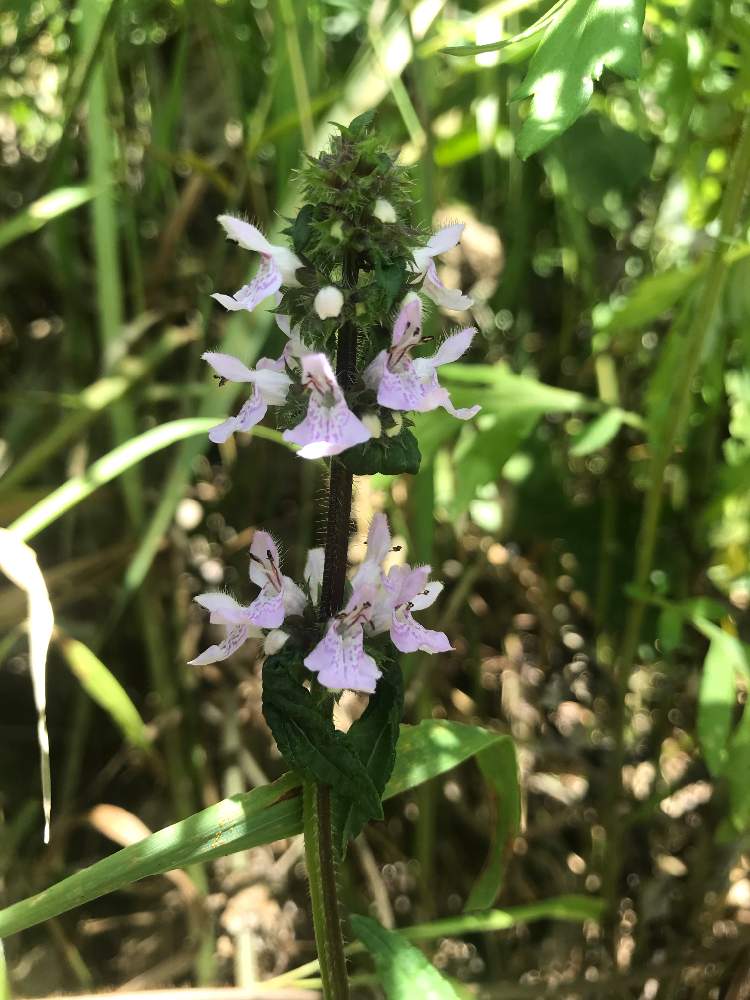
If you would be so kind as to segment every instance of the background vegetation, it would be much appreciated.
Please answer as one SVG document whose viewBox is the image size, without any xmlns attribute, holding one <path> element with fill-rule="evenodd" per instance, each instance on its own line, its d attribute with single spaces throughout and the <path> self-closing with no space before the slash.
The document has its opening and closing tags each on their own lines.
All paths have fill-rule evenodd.
<svg viewBox="0 0 750 1000">
<path fill-rule="evenodd" d="M 246 214 L 272 232 L 295 206 L 294 168 L 325 142 L 327 124 L 376 108 L 376 126 L 414 169 L 415 190 L 425 221 L 466 220 L 463 245 L 444 259 L 444 280 L 473 292 L 478 336 L 469 363 L 446 370 L 456 402 L 485 406 L 473 428 L 426 415 L 417 428 L 426 461 L 419 475 L 359 483 L 358 526 L 383 507 L 414 558 L 431 562 L 448 584 L 440 614 L 457 652 L 408 666 L 407 718 L 474 722 L 515 739 L 521 771 L 521 826 L 502 774 L 445 751 L 443 774 L 386 804 L 386 823 L 368 827 L 341 874 L 347 908 L 411 930 L 436 968 L 485 997 L 744 998 L 750 937 L 750 720 L 743 712 L 750 672 L 741 630 L 750 597 L 750 247 L 742 198 L 749 163 L 742 123 L 750 108 L 750 4 L 653 1 L 646 9 L 641 73 L 632 81 L 618 49 L 587 104 L 586 71 L 572 79 L 570 128 L 551 142 L 519 92 L 540 94 L 539 32 L 522 34 L 546 9 L 531 0 L 449 3 L 444 0 L 5 0 L 0 13 L 0 357 L 2 374 L 0 519 L 37 552 L 57 622 L 47 666 L 53 809 L 51 846 L 43 847 L 36 718 L 25 635 L 26 597 L 9 582 L 0 589 L 0 882 L 6 904 L 23 899 L 144 835 L 282 773 L 259 710 L 259 650 L 250 648 L 220 668 L 186 668 L 206 636 L 192 595 L 217 586 L 244 586 L 240 569 L 254 525 L 296 541 L 285 558 L 299 576 L 306 547 L 315 540 L 322 468 L 295 460 L 271 428 L 217 450 L 204 432 L 234 401 L 206 377 L 199 354 L 218 345 L 251 361 L 277 345 L 267 313 L 225 315 L 208 295 L 241 285 L 246 261 L 228 247 L 214 217 L 224 211 Z M 218 823 L 203 853 L 181 854 L 168 875 L 138 882 L 78 907 L 71 893 L 45 923 L 0 912 L 0 935 L 34 924 L 6 941 L 10 987 L 20 995 L 223 982 L 251 991 L 313 957 L 298 836 L 221 856 L 233 835 Z M 278 996 L 312 995 L 314 967 L 275 982 Z M 502 50 L 447 55 L 445 50 L 519 36 Z M 482 918 L 461 916 L 473 887 L 492 910 Z M 597 76 L 600 51 L 563 55 Z M 372 964 L 355 959 L 355 980 L 372 991 Z M 494 836 L 489 872 L 475 882 Z"/>
</svg>

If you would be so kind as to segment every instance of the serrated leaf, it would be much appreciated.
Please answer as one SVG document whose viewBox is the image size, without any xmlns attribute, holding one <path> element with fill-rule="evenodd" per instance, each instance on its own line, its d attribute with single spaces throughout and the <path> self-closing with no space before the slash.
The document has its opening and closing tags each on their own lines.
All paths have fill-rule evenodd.
<svg viewBox="0 0 750 1000">
<path fill-rule="evenodd" d="M 398 261 L 388 264 L 384 264 L 378 260 L 375 265 L 374 274 L 376 283 L 383 292 L 386 308 L 389 312 L 403 291 L 406 275 L 406 267 L 404 261 Z"/>
<path fill-rule="evenodd" d="M 368 818 L 383 818 L 381 796 L 356 753 L 346 742 L 343 734 L 335 730 L 332 720 L 321 713 L 310 691 L 305 688 L 295 669 L 295 661 L 300 662 L 299 655 L 282 650 L 278 655 L 267 658 L 263 667 L 263 713 L 280 751 L 291 768 L 305 777 L 330 786 L 354 802 L 358 810 Z"/>
<path fill-rule="evenodd" d="M 624 77 L 637 78 L 641 67 L 641 37 L 646 0 L 569 0 L 560 17 L 551 23 L 531 61 L 524 81 L 514 94 L 513 99 L 532 97 L 530 113 L 519 134 L 517 148 L 519 155 L 525 159 L 565 131 L 585 111 L 593 92 L 595 82 L 607 67 Z"/>
<path fill-rule="evenodd" d="M 353 723 L 345 737 L 346 742 L 361 760 L 381 797 L 393 771 L 400 724 L 403 713 L 403 679 L 399 663 L 395 659 L 382 665 L 382 675 L 365 711 L 360 718 Z M 348 841 L 356 837 L 370 817 L 364 814 L 356 802 L 339 794 L 334 794 L 334 811 L 340 854 L 344 855 Z"/>
<path fill-rule="evenodd" d="M 370 475 L 377 474 L 394 475 L 404 473 L 416 475 L 419 470 L 421 462 L 421 455 L 416 436 L 405 426 L 397 437 L 389 438 L 385 435 L 367 441 L 362 444 L 346 450 L 340 457 L 342 462 L 353 475 Z"/>
<path fill-rule="evenodd" d="M 354 933 L 374 958 L 377 974 L 388 1000 L 414 1000 L 417 996 L 421 1000 L 460 1000 L 453 986 L 430 963 L 421 951 L 409 943 L 397 932 L 388 930 L 369 917 L 353 915 L 350 920 Z"/>
<path fill-rule="evenodd" d="M 306 204 L 299 211 L 292 224 L 287 231 L 291 238 L 295 252 L 299 255 L 303 255 L 309 241 L 312 231 L 311 223 L 314 213 L 314 209 L 312 205 Z"/>
</svg>

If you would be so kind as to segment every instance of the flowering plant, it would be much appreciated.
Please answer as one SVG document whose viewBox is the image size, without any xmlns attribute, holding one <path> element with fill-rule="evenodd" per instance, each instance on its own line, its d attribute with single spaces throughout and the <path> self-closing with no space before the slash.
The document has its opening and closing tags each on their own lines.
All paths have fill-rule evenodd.
<svg viewBox="0 0 750 1000">
<path fill-rule="evenodd" d="M 226 660 L 249 636 L 264 637 L 263 712 L 282 755 L 305 779 L 305 835 L 316 931 L 326 996 L 347 995 L 335 901 L 334 860 L 370 818 L 382 818 L 381 798 L 393 767 L 403 703 L 398 652 L 444 653 L 453 649 L 446 634 L 425 627 L 416 616 L 438 599 L 443 585 L 430 579 L 431 568 L 394 561 L 391 533 L 385 514 L 375 514 L 368 533 L 366 558 L 350 575 L 348 561 L 353 474 L 418 472 L 420 455 L 408 415 L 441 407 L 460 420 L 472 419 L 480 407 L 457 409 L 439 380 L 438 369 L 468 351 L 476 331 L 466 326 L 448 336 L 431 355 L 423 355 L 423 298 L 449 310 L 467 310 L 472 299 L 440 282 L 434 258 L 459 243 L 463 227 L 451 224 L 431 236 L 413 223 L 408 177 L 369 132 L 370 116 L 361 116 L 334 136 L 330 150 L 308 163 L 302 175 L 305 203 L 286 231 L 292 247 L 274 246 L 249 222 L 226 215 L 218 217 L 229 238 L 262 257 L 257 276 L 233 295 L 213 296 L 226 310 L 251 310 L 273 295 L 276 321 L 288 340 L 279 358 L 262 358 L 252 370 L 240 359 L 216 351 L 203 354 L 221 382 L 248 383 L 252 391 L 238 413 L 211 430 L 210 440 L 221 444 L 235 431 L 248 431 L 274 407 L 278 424 L 303 460 L 327 458 L 330 463 L 325 547 L 310 550 L 300 585 L 283 574 L 277 542 L 264 530 L 255 531 L 250 550 L 249 578 L 261 590 L 247 607 L 224 593 L 202 594 L 195 599 L 227 633 L 192 661 L 196 665 Z M 336 731 L 332 716 L 333 700 L 345 689 L 370 695 L 368 707 L 346 734 Z"/>
</svg>

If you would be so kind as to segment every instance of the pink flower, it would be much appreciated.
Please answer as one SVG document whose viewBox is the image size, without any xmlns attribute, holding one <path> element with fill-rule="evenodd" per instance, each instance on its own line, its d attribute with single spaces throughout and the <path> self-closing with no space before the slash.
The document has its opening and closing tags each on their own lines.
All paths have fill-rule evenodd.
<svg viewBox="0 0 750 1000">
<path fill-rule="evenodd" d="M 345 398 L 325 354 L 313 354 L 302 357 L 302 384 L 311 391 L 306 418 L 298 425 L 284 432 L 284 439 L 303 446 L 298 453 L 299 457 L 311 459 L 335 455 L 370 438 L 372 434 L 348 407 Z"/>
<path fill-rule="evenodd" d="M 446 309 L 461 311 L 468 309 L 474 303 L 471 298 L 462 294 L 460 290 L 447 288 L 438 277 L 434 257 L 456 246 L 460 239 L 465 226 L 461 223 L 444 227 L 432 236 L 425 247 L 413 249 L 413 270 L 423 281 L 422 290 L 432 301 Z"/>
<path fill-rule="evenodd" d="M 262 633 L 251 624 L 250 608 L 242 606 L 228 594 L 220 593 L 208 593 L 195 596 L 195 601 L 210 612 L 209 623 L 223 625 L 227 631 L 226 636 L 220 644 L 214 644 L 188 663 L 197 666 L 223 661 L 239 649 L 249 637 L 260 637 Z"/>
<path fill-rule="evenodd" d="M 396 410 L 424 412 L 442 407 L 453 416 L 465 420 L 475 416 L 481 407 L 455 408 L 446 389 L 440 386 L 436 369 L 461 357 L 468 349 L 476 332 L 475 328 L 466 328 L 448 337 L 432 357 L 411 359 L 411 351 L 422 342 L 422 305 L 418 296 L 409 296 L 404 302 L 394 323 L 391 348 L 377 355 L 362 375 L 366 384 L 376 390 L 379 405 Z"/>
<path fill-rule="evenodd" d="M 305 667 L 318 674 L 318 682 L 325 687 L 333 690 L 348 689 L 365 693 L 374 693 L 377 679 L 382 675 L 374 659 L 364 651 L 364 639 L 363 626 L 370 621 L 371 597 L 367 587 L 356 588 L 344 610 L 331 620 L 325 635 L 304 660 Z"/>
<path fill-rule="evenodd" d="M 442 590 L 444 585 L 439 582 L 427 583 L 431 569 L 428 565 L 412 569 L 409 565 L 393 566 L 387 575 L 386 583 L 391 593 L 393 610 L 390 631 L 391 640 L 401 652 L 408 653 L 420 650 L 430 653 L 444 652 L 453 649 L 445 633 L 427 629 L 414 620 L 411 612 L 424 609 L 432 605 Z"/>
<path fill-rule="evenodd" d="M 248 617 L 252 624 L 259 628 L 277 629 L 288 615 L 298 615 L 302 613 L 306 603 L 305 595 L 295 583 L 281 572 L 278 549 L 271 535 L 264 531 L 256 531 L 251 544 L 249 574 L 251 581 L 262 588 L 260 593 L 248 608 Z"/>
<path fill-rule="evenodd" d="M 229 418 L 209 431 L 209 439 L 215 443 L 224 443 L 235 431 L 247 431 L 262 420 L 266 413 L 268 405 L 280 405 L 285 401 L 291 380 L 285 372 L 275 370 L 266 366 L 267 358 L 259 361 L 257 370 L 250 369 L 237 358 L 231 355 L 213 352 L 205 352 L 202 356 L 211 366 L 222 381 L 243 382 L 252 384 L 252 393 L 237 415 Z"/>
<path fill-rule="evenodd" d="M 298 286 L 295 274 L 297 268 L 303 266 L 301 261 L 294 252 L 285 247 L 271 244 L 259 230 L 246 221 L 227 215 L 220 215 L 218 220 L 225 230 L 228 238 L 236 241 L 241 247 L 261 253 L 263 259 L 255 278 L 232 296 L 214 292 L 212 297 L 230 311 L 244 310 L 251 311 L 263 300 L 278 291 L 282 284 L 289 286 Z"/>
<path fill-rule="evenodd" d="M 375 513 L 368 532 L 366 557 L 358 568 L 352 579 L 352 585 L 355 589 L 365 587 L 369 589 L 371 606 L 368 627 L 369 634 L 374 635 L 389 630 L 393 607 L 392 596 L 387 587 L 383 571 L 383 562 L 392 550 L 392 540 L 386 516 L 382 513 Z"/>
</svg>

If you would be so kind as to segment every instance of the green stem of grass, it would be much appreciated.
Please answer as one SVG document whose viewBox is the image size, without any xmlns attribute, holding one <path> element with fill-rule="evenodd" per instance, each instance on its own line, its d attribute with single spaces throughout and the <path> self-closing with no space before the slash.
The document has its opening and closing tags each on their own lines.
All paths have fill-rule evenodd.
<svg viewBox="0 0 750 1000">
<path fill-rule="evenodd" d="M 645 498 L 638 539 L 635 570 L 631 591 L 638 595 L 631 602 L 614 670 L 617 689 L 614 724 L 615 746 L 613 751 L 610 787 L 608 846 L 605 862 L 605 894 L 610 906 L 610 915 L 615 913 L 622 860 L 623 828 L 617 809 L 622 798 L 622 769 L 625 755 L 626 721 L 625 703 L 640 638 L 647 601 L 642 595 L 647 589 L 653 566 L 662 508 L 667 467 L 680 440 L 689 414 L 694 380 L 702 360 L 730 265 L 725 250 L 739 223 L 750 176 L 750 114 L 744 120 L 719 215 L 719 234 L 714 245 L 703 285 L 699 293 L 685 337 L 683 369 L 678 373 L 663 428 L 653 446 L 648 490 Z"/>
</svg>

